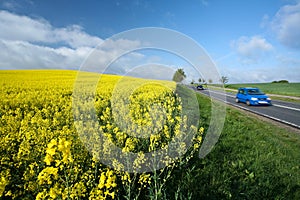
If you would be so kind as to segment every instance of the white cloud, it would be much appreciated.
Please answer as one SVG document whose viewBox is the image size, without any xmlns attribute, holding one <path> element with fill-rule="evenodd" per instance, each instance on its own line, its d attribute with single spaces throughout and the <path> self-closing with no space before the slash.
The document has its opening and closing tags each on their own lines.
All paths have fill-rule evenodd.
<svg viewBox="0 0 300 200">
<path fill-rule="evenodd" d="M 34 19 L 27 16 L 22 16 L 6 11 L 0 11 L 0 47 L 1 51 L 0 56 L 0 69 L 26 69 L 49 68 L 56 68 L 79 69 L 82 63 L 90 56 L 92 51 L 94 51 L 94 57 L 89 58 L 89 64 L 93 65 L 94 68 L 100 67 L 104 67 L 107 62 L 117 58 L 115 56 L 130 49 L 139 47 L 141 42 L 122 39 L 113 40 L 109 40 L 104 43 L 102 39 L 88 34 L 78 25 L 72 25 L 60 28 L 54 27 L 47 21 L 43 19 Z M 125 63 L 131 63 L 130 59 L 136 59 L 142 55 L 132 54 Z M 99 48 L 95 49 L 95 47 L 100 44 L 104 44 Z"/>
<path fill-rule="evenodd" d="M 1 39 L 10 40 L 14 40 L 31 41 L 29 42 L 36 41 L 51 42 L 53 41 L 49 41 L 51 37 L 47 37 L 51 35 L 51 26 L 48 22 L 39 20 L 35 20 L 25 16 L 19 16 L 6 11 L 0 11 L 0 28 L 1 30 L 0 35 Z"/>
<path fill-rule="evenodd" d="M 165 80 L 172 80 L 173 75 L 175 72 L 175 70 L 173 66 L 164 65 L 160 64 L 152 63 L 149 63 L 145 64 L 139 65 L 127 71 L 126 75 L 131 76 L 142 78 L 150 79 Z"/>
<path fill-rule="evenodd" d="M 0 57 L 0 69 L 24 69 L 57 68 L 61 68 L 78 69 L 80 65 L 84 59 L 92 49 L 89 47 L 82 47 L 75 49 L 65 47 L 55 48 L 48 47 L 35 45 L 25 41 L 10 41 L 0 40 L 0 46 L 1 50 Z"/>
<path fill-rule="evenodd" d="M 266 62 L 260 62 L 256 64 L 252 64 L 249 68 L 241 65 L 233 59 L 229 59 L 231 60 L 225 64 L 223 63 L 219 63 L 221 66 L 221 73 L 229 78 L 230 83 L 244 83 L 267 82 L 271 82 L 275 80 L 281 80 L 285 79 L 291 82 L 299 82 L 300 72 L 299 68 L 300 64 L 300 60 L 298 58 L 298 53 L 295 52 L 286 54 L 278 53 L 274 53 L 273 57 L 272 57 Z"/>
<path fill-rule="evenodd" d="M 270 68 L 266 67 L 259 67 L 251 69 L 243 70 L 239 69 L 229 68 L 223 69 L 223 74 L 225 74 L 229 78 L 229 82 L 232 83 L 256 83 L 271 82 L 275 80 L 287 80 L 291 82 L 299 82 L 300 70 L 299 72 L 298 67 L 290 67 L 288 71 L 284 68 L 280 66 L 275 66 L 277 67 L 272 67 L 271 71 Z"/>
<path fill-rule="evenodd" d="M 297 49 L 300 49 L 300 2 L 299 2 L 295 5 L 287 5 L 282 7 L 276 14 L 271 23 L 271 27 L 277 36 L 280 42 L 286 46 Z"/>
<path fill-rule="evenodd" d="M 98 45 L 103 42 L 103 40 L 97 37 L 91 36 L 84 32 L 80 26 L 76 25 L 73 25 L 66 28 L 55 29 L 53 32 L 54 41 L 58 41 L 57 42 L 61 41 L 65 42 L 74 48 L 85 46 L 94 47 Z"/>
<path fill-rule="evenodd" d="M 1 0 L 0 3 L 1 6 L 6 9 L 14 11 L 19 10 L 23 8 L 28 8 L 29 6 L 33 6 L 34 4 L 35 3 L 31 0 L 21 0 L 23 1 L 17 0 Z"/>
<path fill-rule="evenodd" d="M 3 1 L 2 4 L 3 7 L 10 10 L 15 10 L 18 6 L 19 8 L 19 4 L 18 4 L 14 1 Z"/>
<path fill-rule="evenodd" d="M 277 55 L 276 58 L 282 67 L 283 66 L 287 66 L 298 67 L 299 69 L 300 63 L 299 55 L 291 53 L 288 54 L 284 54 L 286 55 L 281 54 Z M 299 71 L 300 72 L 299 70 L 296 71 Z"/>
<path fill-rule="evenodd" d="M 268 26 L 270 17 L 268 16 L 270 15 L 265 14 L 262 19 L 260 26 L 262 28 L 264 28 Z"/>
<path fill-rule="evenodd" d="M 272 45 L 265 40 L 267 39 L 260 37 L 262 36 L 254 36 L 250 38 L 250 37 L 243 36 L 238 39 L 231 42 L 231 46 L 237 53 L 237 54 L 241 56 L 242 60 L 247 61 L 256 62 L 261 59 L 263 55 L 273 49 Z"/>
<path fill-rule="evenodd" d="M 83 66 L 82 65 L 82 70 L 86 70 L 101 73 L 107 73 L 124 74 L 128 70 L 144 61 L 144 55 L 137 52 L 131 50 L 138 49 L 141 43 L 139 41 L 114 38 L 116 39 L 108 39 L 104 41 L 101 45 L 94 49 L 92 53 L 87 57 Z"/>
<path fill-rule="evenodd" d="M 74 49 L 64 46 L 56 48 L 38 45 L 23 41 L 17 41 L 1 40 L 0 38 L 0 47 L 1 51 L 0 56 L 0 69 L 25 69 L 52 68 L 56 68 L 79 69 L 82 63 L 85 61 L 85 68 L 89 70 L 93 70 L 96 72 L 102 72 L 112 60 L 117 60 L 112 66 L 114 71 L 108 70 L 107 72 L 115 73 L 118 72 L 123 73 L 127 66 L 135 65 L 143 61 L 143 54 L 135 53 L 130 54 L 124 58 L 116 58 L 120 53 L 125 52 L 130 47 L 124 45 L 132 45 L 136 42 L 123 41 L 110 41 L 110 50 L 104 49 L 95 49 L 91 47 L 79 47 Z M 120 46 L 117 45 L 121 42 Z"/>
<path fill-rule="evenodd" d="M 101 45 L 101 49 L 103 50 L 110 51 L 118 50 L 119 51 L 121 50 L 125 52 L 126 51 L 136 48 L 138 48 L 141 44 L 141 42 L 136 40 L 121 39 L 119 38 L 117 39 L 108 39 Z"/>
<path fill-rule="evenodd" d="M 15 40 L 31 42 L 52 43 L 65 43 L 73 48 L 84 46 L 94 47 L 103 41 L 99 38 L 94 36 L 89 35 L 83 31 L 81 26 L 76 25 L 72 25 L 67 27 L 61 28 L 56 28 L 52 26 L 48 21 L 41 19 L 33 19 L 26 16 L 22 16 L 18 15 L 5 11 L 0 11 L 0 38 L 4 40 L 10 40 L 15 41 Z"/>
</svg>

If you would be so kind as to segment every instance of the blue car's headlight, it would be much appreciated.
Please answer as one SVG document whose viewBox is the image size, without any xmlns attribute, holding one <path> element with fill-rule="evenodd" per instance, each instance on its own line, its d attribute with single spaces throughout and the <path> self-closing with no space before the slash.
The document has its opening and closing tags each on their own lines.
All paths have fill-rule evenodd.
<svg viewBox="0 0 300 200">
<path fill-rule="evenodd" d="M 259 98 L 251 97 L 252 102 L 253 101 L 257 101 L 258 99 Z"/>
<path fill-rule="evenodd" d="M 272 99 L 268 97 L 267 100 L 271 100 Z"/>
</svg>

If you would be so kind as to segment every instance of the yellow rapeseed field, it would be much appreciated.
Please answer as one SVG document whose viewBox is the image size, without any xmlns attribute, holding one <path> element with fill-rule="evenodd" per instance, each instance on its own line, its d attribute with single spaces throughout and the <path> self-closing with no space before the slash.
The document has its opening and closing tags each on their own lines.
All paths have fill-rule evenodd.
<svg viewBox="0 0 300 200">
<path fill-rule="evenodd" d="M 131 199 L 159 197 L 165 184 L 175 168 L 182 162 L 188 162 L 200 145 L 204 128 L 191 127 L 183 111 L 181 99 L 175 92 L 176 86 L 175 82 L 150 80 L 112 75 L 100 75 L 86 72 L 86 80 L 100 78 L 93 100 L 93 107 L 96 112 L 96 124 L 89 124 L 90 120 L 89 107 L 80 106 L 76 108 L 72 107 L 74 100 L 74 85 L 78 71 L 56 70 L 7 70 L 0 72 L 0 198 L 25 199 Z M 179 141 L 178 145 L 173 146 L 180 157 L 171 158 L 167 157 L 161 158 L 164 166 L 160 168 L 141 172 L 144 167 L 150 168 L 146 155 L 161 149 L 167 149 L 169 142 Z M 129 172 L 120 160 L 124 159 L 129 153 L 137 155 L 130 165 L 137 170 Z M 195 130 L 190 148 L 184 141 L 185 132 L 189 128 Z M 118 160 L 110 149 L 112 145 L 118 147 L 122 153 Z M 180 156 L 180 151 L 184 151 L 184 156 Z M 100 139 L 102 135 L 107 140 Z M 112 164 L 106 164 L 109 160 Z"/>
</svg>

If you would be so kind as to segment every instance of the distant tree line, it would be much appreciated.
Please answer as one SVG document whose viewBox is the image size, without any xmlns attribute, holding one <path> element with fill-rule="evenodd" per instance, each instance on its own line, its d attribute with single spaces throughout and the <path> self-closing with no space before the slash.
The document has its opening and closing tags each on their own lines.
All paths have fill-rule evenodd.
<svg viewBox="0 0 300 200">
<path fill-rule="evenodd" d="M 289 81 L 287 80 L 281 80 L 277 81 L 273 81 L 272 83 L 289 83 Z"/>
<path fill-rule="evenodd" d="M 172 80 L 178 83 L 183 81 L 186 77 L 186 75 L 183 69 L 184 68 L 180 68 L 176 70 L 173 76 Z M 220 81 L 224 84 L 228 83 L 229 79 L 227 76 L 222 76 L 220 79 Z M 198 80 L 198 84 L 203 84 L 207 85 L 207 81 L 203 78 L 199 78 Z M 196 81 L 193 79 L 192 78 L 191 85 L 196 84 Z M 213 83 L 213 80 L 212 79 L 208 79 L 208 83 L 211 84 Z"/>
</svg>

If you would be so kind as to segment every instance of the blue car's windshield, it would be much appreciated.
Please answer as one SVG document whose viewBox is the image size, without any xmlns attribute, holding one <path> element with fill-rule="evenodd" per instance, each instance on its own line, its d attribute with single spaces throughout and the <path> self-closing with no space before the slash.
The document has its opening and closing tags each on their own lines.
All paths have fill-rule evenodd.
<svg viewBox="0 0 300 200">
<path fill-rule="evenodd" d="M 248 94 L 253 95 L 263 95 L 265 94 L 258 89 L 248 89 Z"/>
</svg>

